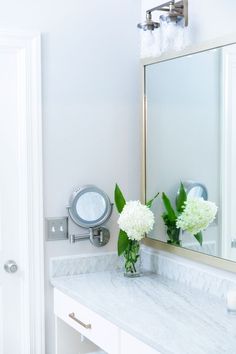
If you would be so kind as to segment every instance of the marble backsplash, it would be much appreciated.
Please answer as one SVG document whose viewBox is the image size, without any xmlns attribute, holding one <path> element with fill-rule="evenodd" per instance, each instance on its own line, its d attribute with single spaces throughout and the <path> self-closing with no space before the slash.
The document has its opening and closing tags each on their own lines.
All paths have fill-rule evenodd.
<svg viewBox="0 0 236 354">
<path fill-rule="evenodd" d="M 168 279 L 173 280 L 186 285 L 216 296 L 220 298 L 224 298 L 229 290 L 236 289 L 236 274 L 222 271 L 212 267 L 204 266 L 199 263 L 189 261 L 180 257 L 171 255 L 161 251 L 157 251 L 145 246 L 141 249 L 142 270 L 156 273 Z M 86 254 L 81 255 L 51 258 L 50 263 L 50 276 L 53 278 L 65 276 L 70 276 L 82 274 L 109 271 L 122 269 L 122 257 L 118 257 L 115 252 L 108 252 L 110 253 Z"/>
<path fill-rule="evenodd" d="M 161 251 L 157 251 L 147 247 L 143 247 L 142 251 L 143 253 L 142 261 L 143 269 L 154 272 L 168 279 L 173 280 L 186 285 L 216 296 L 220 298 L 225 298 L 228 291 L 232 289 L 236 289 L 236 273 L 232 273 L 224 271 L 192 261 Z"/>
<path fill-rule="evenodd" d="M 119 264 L 120 262 L 115 252 L 108 252 L 106 253 L 88 254 L 84 254 L 72 256 L 68 256 L 52 258 L 50 260 L 50 277 L 70 276 L 88 273 L 102 272 L 119 268 Z"/>
</svg>

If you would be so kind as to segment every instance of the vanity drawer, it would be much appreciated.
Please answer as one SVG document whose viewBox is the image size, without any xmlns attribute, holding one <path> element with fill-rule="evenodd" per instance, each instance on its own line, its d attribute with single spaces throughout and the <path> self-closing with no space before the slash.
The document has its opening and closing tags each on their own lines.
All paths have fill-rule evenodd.
<svg viewBox="0 0 236 354">
<path fill-rule="evenodd" d="M 122 330 L 121 331 L 121 347 L 120 354 L 129 354 L 133 353 L 138 354 L 162 354 L 153 348 L 147 345 L 134 337 L 126 332 Z"/>
<path fill-rule="evenodd" d="M 60 291 L 54 288 L 54 311 L 55 315 L 61 319 L 80 333 L 86 337 L 102 349 L 111 354 L 119 354 L 119 329 L 114 325 L 68 296 L 64 294 Z"/>
</svg>

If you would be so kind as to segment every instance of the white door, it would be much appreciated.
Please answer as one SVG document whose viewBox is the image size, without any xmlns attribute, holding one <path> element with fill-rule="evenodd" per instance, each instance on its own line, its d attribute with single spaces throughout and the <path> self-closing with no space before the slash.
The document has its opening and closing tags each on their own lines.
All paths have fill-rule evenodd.
<svg viewBox="0 0 236 354">
<path fill-rule="evenodd" d="M 42 335 L 43 304 L 42 300 L 38 301 L 39 297 L 43 298 L 42 287 L 42 244 L 43 236 L 42 231 L 41 194 L 40 133 L 40 77 L 37 73 L 39 66 L 38 56 L 40 52 L 37 47 L 38 35 L 22 34 L 18 35 L 4 32 L 0 32 L 0 354 L 28 354 L 43 353 L 43 333 Z M 41 314 L 35 309 L 34 305 L 39 306 Z M 34 294 L 37 290 L 41 292 L 39 296 Z M 34 227 L 39 227 L 39 231 L 34 232 Z M 32 146 L 33 140 L 37 147 Z M 38 83 L 34 82 L 38 76 Z M 37 320 L 33 319 L 36 314 Z"/>
</svg>

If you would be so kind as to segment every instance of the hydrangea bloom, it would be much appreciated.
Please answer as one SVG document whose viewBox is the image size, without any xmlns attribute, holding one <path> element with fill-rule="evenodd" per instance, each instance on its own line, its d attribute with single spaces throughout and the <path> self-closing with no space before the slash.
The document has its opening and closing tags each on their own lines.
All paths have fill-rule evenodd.
<svg viewBox="0 0 236 354">
<path fill-rule="evenodd" d="M 180 228 L 187 231 L 193 235 L 195 235 L 204 230 L 205 230 L 214 219 L 216 215 L 217 211 L 217 206 L 212 202 L 206 201 L 202 198 L 188 197 L 185 203 L 185 207 L 183 212 L 178 216 L 176 223 L 177 228 Z"/>
<path fill-rule="evenodd" d="M 118 220 L 119 227 L 128 234 L 129 239 L 134 240 L 140 241 L 144 236 L 144 235 L 152 230 L 154 222 L 154 216 L 151 210 L 146 206 L 141 204 L 140 201 L 128 201 L 122 211 Z"/>
</svg>

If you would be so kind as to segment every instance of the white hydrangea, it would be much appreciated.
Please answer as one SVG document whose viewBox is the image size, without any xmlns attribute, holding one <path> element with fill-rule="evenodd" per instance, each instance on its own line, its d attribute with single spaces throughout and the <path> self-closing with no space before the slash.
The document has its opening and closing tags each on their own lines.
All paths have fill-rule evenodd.
<svg viewBox="0 0 236 354">
<path fill-rule="evenodd" d="M 141 204 L 140 201 L 128 201 L 122 211 L 118 220 L 119 227 L 128 234 L 129 239 L 134 240 L 140 241 L 145 235 L 147 233 L 151 231 L 153 227 L 154 221 L 154 216 L 152 211 L 146 206 Z"/>
<path fill-rule="evenodd" d="M 206 201 L 202 198 L 188 197 L 185 203 L 185 208 L 183 212 L 178 216 L 176 223 L 177 228 L 180 228 L 194 235 L 206 229 L 209 225 L 215 218 L 217 211 L 217 207 L 214 202 Z"/>
</svg>

